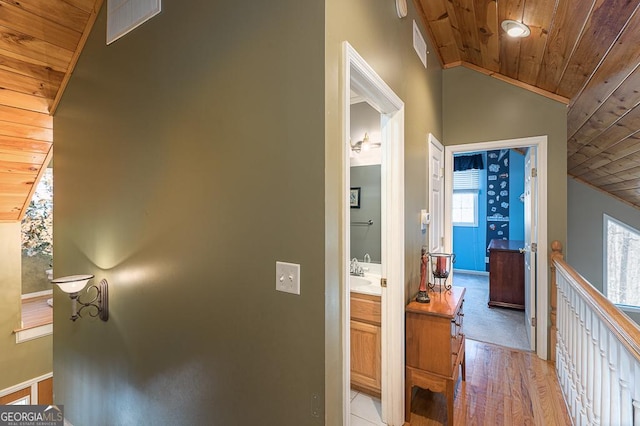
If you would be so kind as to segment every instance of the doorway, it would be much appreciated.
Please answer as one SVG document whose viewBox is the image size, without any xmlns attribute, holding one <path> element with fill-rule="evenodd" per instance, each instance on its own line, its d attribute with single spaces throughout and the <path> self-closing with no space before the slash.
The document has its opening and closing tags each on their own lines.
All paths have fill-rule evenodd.
<svg viewBox="0 0 640 426">
<path fill-rule="evenodd" d="M 537 226 L 531 226 L 525 233 L 529 231 L 529 237 L 540 247 L 547 247 L 547 241 L 547 136 L 536 137 L 450 146 L 445 147 L 445 201 L 448 206 L 452 206 L 453 194 L 453 174 L 454 154 L 475 151 L 497 151 L 514 149 L 526 149 L 537 154 L 537 159 L 535 163 L 537 171 L 536 185 L 537 193 L 534 203 L 524 204 L 530 207 L 534 217 L 537 221 Z M 532 328 L 531 347 L 541 359 L 547 359 L 548 337 L 547 329 L 548 321 L 548 288 L 547 257 L 542 255 L 532 257 L 538 261 L 529 260 L 530 267 L 529 276 L 528 300 L 529 308 L 525 307 L 525 319 L 529 321 L 527 326 Z M 445 213 L 445 246 L 448 251 L 453 249 L 453 217 L 451 208 L 446 208 Z M 491 216 L 488 212 L 484 220 Z"/>
<path fill-rule="evenodd" d="M 528 337 L 525 319 L 525 309 L 524 256 L 518 251 L 525 248 L 525 205 L 524 201 L 525 173 L 525 158 L 529 156 L 530 148 L 520 148 L 458 153 L 454 154 L 453 193 L 452 197 L 453 251 L 456 256 L 454 285 L 466 288 L 465 299 L 465 336 L 470 339 L 522 350 L 531 350 L 533 341 Z"/>
<path fill-rule="evenodd" d="M 352 222 L 351 207 L 364 202 L 362 191 L 352 191 L 351 178 L 351 159 L 354 149 L 363 149 L 364 135 L 351 137 L 351 100 L 355 95 L 379 114 L 379 140 L 367 134 L 369 144 L 379 144 L 380 158 L 380 277 L 386 284 L 380 284 L 380 372 L 381 420 L 387 425 L 402 425 L 404 421 L 404 238 L 404 103 L 348 43 L 343 43 L 344 62 L 343 75 L 344 81 L 343 102 L 343 169 L 342 176 L 344 201 L 341 245 L 345 254 L 341 260 L 342 280 L 342 312 L 341 321 L 343 348 L 342 364 L 343 394 L 344 399 L 343 424 L 351 424 L 350 399 L 351 395 L 351 293 L 349 285 L 351 278 L 351 246 Z M 367 223 L 370 217 L 357 221 Z"/>
</svg>

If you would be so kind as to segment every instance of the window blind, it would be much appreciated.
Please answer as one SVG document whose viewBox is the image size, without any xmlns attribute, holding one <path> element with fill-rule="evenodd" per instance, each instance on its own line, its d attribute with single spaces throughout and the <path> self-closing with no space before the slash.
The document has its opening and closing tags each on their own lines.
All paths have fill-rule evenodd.
<svg viewBox="0 0 640 426">
<path fill-rule="evenodd" d="M 480 178 L 478 169 L 470 169 L 463 171 L 455 171 L 453 175 L 453 190 L 480 190 Z"/>
</svg>

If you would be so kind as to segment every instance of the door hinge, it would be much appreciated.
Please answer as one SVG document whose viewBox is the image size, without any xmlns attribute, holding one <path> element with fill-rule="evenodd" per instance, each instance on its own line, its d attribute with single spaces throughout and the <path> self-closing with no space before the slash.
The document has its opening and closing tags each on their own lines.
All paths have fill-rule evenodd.
<svg viewBox="0 0 640 426">
<path fill-rule="evenodd" d="M 532 317 L 531 319 L 532 327 L 536 327 L 537 325 L 536 317 Z"/>
<path fill-rule="evenodd" d="M 537 168 L 532 168 L 531 171 L 531 177 L 537 177 Z"/>
<path fill-rule="evenodd" d="M 439 177 L 442 178 L 444 177 L 444 168 L 440 168 L 440 173 Z"/>
<path fill-rule="evenodd" d="M 380 283 L 381 287 L 386 288 L 387 286 L 387 279 L 385 278 L 381 278 Z"/>
<path fill-rule="evenodd" d="M 531 243 L 531 252 L 536 253 L 537 251 L 537 243 Z"/>
</svg>

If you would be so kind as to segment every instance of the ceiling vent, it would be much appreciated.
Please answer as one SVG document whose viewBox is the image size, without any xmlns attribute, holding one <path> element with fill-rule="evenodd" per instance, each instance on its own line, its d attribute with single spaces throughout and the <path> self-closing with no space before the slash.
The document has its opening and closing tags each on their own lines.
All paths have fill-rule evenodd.
<svg viewBox="0 0 640 426">
<path fill-rule="evenodd" d="M 115 41 L 159 13 L 161 10 L 161 0 L 108 0 L 107 5 L 107 45 Z"/>
<path fill-rule="evenodd" d="M 425 40 L 420 31 L 417 25 L 415 19 L 413 22 L 413 47 L 425 68 L 427 67 L 427 46 Z"/>
</svg>

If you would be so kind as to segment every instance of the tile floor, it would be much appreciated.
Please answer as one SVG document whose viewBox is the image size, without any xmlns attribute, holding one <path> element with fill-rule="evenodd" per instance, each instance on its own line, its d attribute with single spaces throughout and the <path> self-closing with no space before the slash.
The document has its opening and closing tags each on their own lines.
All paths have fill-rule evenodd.
<svg viewBox="0 0 640 426">
<path fill-rule="evenodd" d="M 381 400 L 351 389 L 351 426 L 378 426 L 385 425 L 381 419 Z"/>
</svg>

